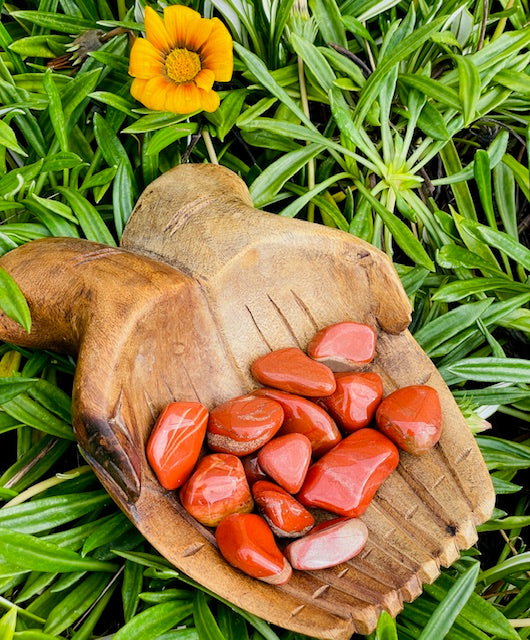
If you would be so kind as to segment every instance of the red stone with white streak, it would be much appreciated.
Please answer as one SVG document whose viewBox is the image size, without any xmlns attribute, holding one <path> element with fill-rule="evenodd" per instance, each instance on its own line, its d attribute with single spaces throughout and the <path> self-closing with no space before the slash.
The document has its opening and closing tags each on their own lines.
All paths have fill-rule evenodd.
<svg viewBox="0 0 530 640">
<path fill-rule="evenodd" d="M 357 365 L 371 362 L 374 357 L 376 344 L 376 333 L 369 325 L 346 321 L 326 327 L 315 334 L 307 348 L 308 355 L 314 359 L 327 365 L 334 371 L 343 371 L 348 370 Z"/>
<path fill-rule="evenodd" d="M 274 438 L 261 448 L 258 454 L 258 462 L 261 469 L 277 483 L 290 493 L 295 493 L 301 488 L 311 461 L 312 448 L 309 439 L 301 434 L 293 433 Z"/>
<path fill-rule="evenodd" d="M 314 526 L 314 519 L 310 512 L 291 495 L 280 486 L 268 481 L 260 480 L 255 483 L 252 488 L 255 503 L 277 537 L 298 537 L 308 532 Z"/>
</svg>

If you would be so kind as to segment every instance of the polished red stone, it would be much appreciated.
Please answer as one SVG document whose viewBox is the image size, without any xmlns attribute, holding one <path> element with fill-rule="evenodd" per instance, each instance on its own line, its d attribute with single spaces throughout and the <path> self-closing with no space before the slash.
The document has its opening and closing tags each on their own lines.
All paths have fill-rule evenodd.
<svg viewBox="0 0 530 640">
<path fill-rule="evenodd" d="M 269 398 L 248 394 L 231 399 L 215 408 L 210 412 L 207 433 L 208 446 L 214 451 L 229 453 L 240 456 L 246 455 L 255 451 L 274 436 L 281 426 L 284 415 L 281 405 Z"/>
<path fill-rule="evenodd" d="M 309 439 L 304 435 L 297 433 L 293 433 L 276 437 L 261 448 L 258 454 L 258 462 L 261 469 L 289 493 L 296 493 L 302 485 L 311 461 L 312 449 Z"/>
<path fill-rule="evenodd" d="M 253 507 L 253 501 L 241 460 L 232 454 L 216 453 L 204 456 L 186 483 L 181 487 L 179 495 L 182 505 L 196 520 L 207 526 L 215 526 L 225 517 L 230 514 L 251 511 Z"/>
<path fill-rule="evenodd" d="M 172 490 L 178 488 L 186 481 L 197 461 L 201 450 L 207 426 L 208 416 L 208 409 L 203 405 L 196 402 L 175 402 L 168 405 L 160 414 L 149 438 L 147 446 L 147 454 L 148 460 L 160 483 L 165 489 Z"/>
<path fill-rule="evenodd" d="M 331 370 L 326 366 L 311 359 L 300 348 L 290 347 L 271 352 L 255 360 L 251 368 L 252 374 L 262 384 L 304 396 L 323 396 L 331 394 L 335 389 L 335 379 Z"/>
<path fill-rule="evenodd" d="M 268 388 L 262 388 L 254 391 L 254 395 L 262 395 L 272 398 L 280 404 L 284 411 L 284 421 L 277 435 L 283 435 L 287 433 L 301 433 L 310 439 L 315 459 L 319 457 L 334 447 L 341 439 L 341 434 L 334 421 L 325 410 L 313 402 L 297 395 Z"/>
<path fill-rule="evenodd" d="M 379 429 L 400 448 L 410 453 L 417 455 L 425 453 L 437 443 L 440 437 L 442 429 L 442 412 L 439 396 L 436 390 L 432 387 L 424 385 L 412 385 L 397 389 L 384 398 L 376 411 L 376 423 Z"/>
<path fill-rule="evenodd" d="M 298 537 L 308 532 L 314 526 L 314 519 L 310 512 L 289 493 L 278 485 L 268 481 L 260 480 L 253 485 L 252 490 L 255 503 L 277 537 Z"/>
<path fill-rule="evenodd" d="M 317 332 L 308 345 L 307 352 L 310 357 L 329 366 L 334 371 L 343 371 L 351 369 L 354 365 L 369 363 L 374 358 L 376 342 L 376 333 L 369 325 L 346 321 L 331 325 Z"/>
<path fill-rule="evenodd" d="M 334 393 L 321 399 L 322 403 L 343 430 L 349 433 L 369 425 L 383 396 L 383 384 L 379 375 L 374 372 L 344 372 L 335 374 L 337 387 Z"/>
<path fill-rule="evenodd" d="M 296 498 L 305 506 L 322 508 L 343 516 L 356 517 L 364 513 L 380 485 L 397 466 L 399 461 L 398 448 L 385 436 L 375 429 L 365 428 L 350 434 L 309 468 L 304 483 Z"/>
<path fill-rule="evenodd" d="M 327 568 L 340 564 L 349 560 L 359 553 L 365 547 L 368 537 L 368 531 L 366 526 L 359 518 L 339 518 L 322 524 L 303 537 L 292 542 L 284 549 L 284 553 L 293 568 L 301 570 L 315 570 Z"/>
<path fill-rule="evenodd" d="M 258 515 L 250 514 L 236 514 L 228 516 L 221 521 L 216 530 L 216 539 L 220 552 L 228 563 L 253 577 L 268 583 L 276 585 L 286 584 L 292 573 L 291 567 L 277 546 L 272 531 L 264 519 Z"/>
<path fill-rule="evenodd" d="M 242 458 L 241 459 L 245 472 L 246 477 L 249 484 L 251 486 L 256 482 L 260 480 L 267 480 L 268 478 L 267 474 L 263 471 L 259 465 L 258 458 L 259 451 L 257 451 Z"/>
</svg>

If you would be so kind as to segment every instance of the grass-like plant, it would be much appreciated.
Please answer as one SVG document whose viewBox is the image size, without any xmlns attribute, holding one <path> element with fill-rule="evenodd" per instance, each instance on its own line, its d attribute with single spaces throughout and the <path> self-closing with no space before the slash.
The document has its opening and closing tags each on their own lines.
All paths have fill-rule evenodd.
<svg viewBox="0 0 530 640">
<path fill-rule="evenodd" d="M 442 373 L 475 434 L 499 497 L 493 518 L 481 527 L 477 546 L 469 550 L 395 620 L 383 613 L 371 640 L 452 640 L 521 639 L 530 638 L 530 555 L 525 538 L 530 519 L 525 473 L 530 466 L 530 361 L 527 356 L 530 330 L 529 168 L 530 114 L 530 8 L 527 0 L 411 0 L 310 0 L 309 7 L 299 0 L 192 0 L 185 3 L 208 17 L 216 14 L 228 27 L 236 44 L 233 81 L 220 87 L 221 107 L 212 113 L 175 114 L 144 109 L 129 93 L 128 58 L 132 38 L 143 30 L 143 2 L 92 0 L 1 3 L 0 44 L 0 253 L 46 235 L 80 237 L 116 245 L 140 191 L 161 173 L 180 162 L 218 162 L 239 173 L 249 186 L 255 205 L 284 216 L 300 217 L 352 233 L 383 249 L 392 259 L 414 308 L 411 331 Z M 263 640 L 302 640 L 300 635 L 277 629 L 207 593 L 154 552 L 110 500 L 77 452 L 71 427 L 69 393 L 75 364 L 70 358 L 0 345 L 0 437 L 2 441 L 0 488 L 0 638 L 7 640 Z M 24 298 L 7 272 L 0 271 L 0 307 L 27 329 L 31 321 Z"/>
</svg>

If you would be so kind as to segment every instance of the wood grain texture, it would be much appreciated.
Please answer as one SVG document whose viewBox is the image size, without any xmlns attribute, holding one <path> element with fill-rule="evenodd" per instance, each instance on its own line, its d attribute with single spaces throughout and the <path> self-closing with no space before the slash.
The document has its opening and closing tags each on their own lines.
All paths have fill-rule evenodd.
<svg viewBox="0 0 530 640">
<path fill-rule="evenodd" d="M 146 189 L 129 220 L 119 250 L 77 239 L 47 239 L 34 242 L 6 254 L 0 263 L 19 283 L 30 304 L 34 324 L 30 335 L 0 315 L 0 338 L 20 345 L 79 353 L 74 386 L 74 427 L 80 444 L 105 487 L 148 540 L 178 568 L 231 602 L 285 628 L 329 640 L 346 640 L 355 631 L 366 634 L 373 630 L 381 609 L 396 614 L 421 592 L 422 584 L 436 579 L 441 565 L 449 565 L 476 540 L 476 526 L 490 517 L 495 497 L 489 475 L 474 440 L 450 392 L 433 365 L 409 333 L 410 306 L 389 258 L 368 244 L 337 230 L 254 210 L 244 183 L 229 170 L 214 165 L 182 165 L 165 174 Z M 407 384 L 430 384 L 439 391 L 444 417 L 443 435 L 437 447 L 420 458 L 402 454 L 399 468 L 386 480 L 363 518 L 369 529 L 369 541 L 363 552 L 344 565 L 316 572 L 295 572 L 292 580 L 281 588 L 253 580 L 228 566 L 219 556 L 212 531 L 201 526 L 184 511 L 173 493 L 160 488 L 145 458 L 145 444 L 158 412 L 171 400 L 198 400 L 211 407 L 257 386 L 249 373 L 253 359 L 273 349 L 289 346 L 305 348 L 317 329 L 346 319 L 365 323 L 376 329 L 378 340 L 373 369 L 382 375 L 386 393 Z"/>
</svg>

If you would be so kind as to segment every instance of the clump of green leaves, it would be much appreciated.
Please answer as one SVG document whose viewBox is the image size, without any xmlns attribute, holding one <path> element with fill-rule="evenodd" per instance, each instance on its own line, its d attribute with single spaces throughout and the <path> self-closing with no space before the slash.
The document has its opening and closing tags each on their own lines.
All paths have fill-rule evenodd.
<svg viewBox="0 0 530 640">
<path fill-rule="evenodd" d="M 468 2 L 329 0 L 255 2 L 251 0 L 194 0 L 185 3 L 207 16 L 218 15 L 229 27 L 235 40 L 236 66 L 233 82 L 222 88 L 220 109 L 190 118 L 144 109 L 130 97 L 127 58 L 131 37 L 142 30 L 142 2 L 42 0 L 25 4 L 16 1 L 4 6 L 0 28 L 0 254 L 41 236 L 72 236 L 116 245 L 141 190 L 160 174 L 179 162 L 217 160 L 244 178 L 256 205 L 285 216 L 304 218 L 356 234 L 391 256 L 413 306 L 412 333 L 440 370 L 476 435 L 499 497 L 494 517 L 482 526 L 477 547 L 470 550 L 394 620 L 383 613 L 371 640 L 530 638 L 530 557 L 524 534 L 530 518 L 522 473 L 530 467 L 528 335 L 530 331 L 529 169 L 530 111 L 528 1 Z M 245 612 L 234 610 L 173 569 L 153 551 L 115 507 L 77 453 L 71 429 L 70 393 L 74 364 L 69 358 L 2 345 L 0 349 L 0 436 L 4 442 L 0 486 L 0 636 L 8 640 L 89 640 L 93 638 L 181 640 L 300 640 L 301 636 L 275 629 Z M 0 307 L 29 331 L 31 319 L 24 298 L 8 275 L 0 270 Z"/>
</svg>

